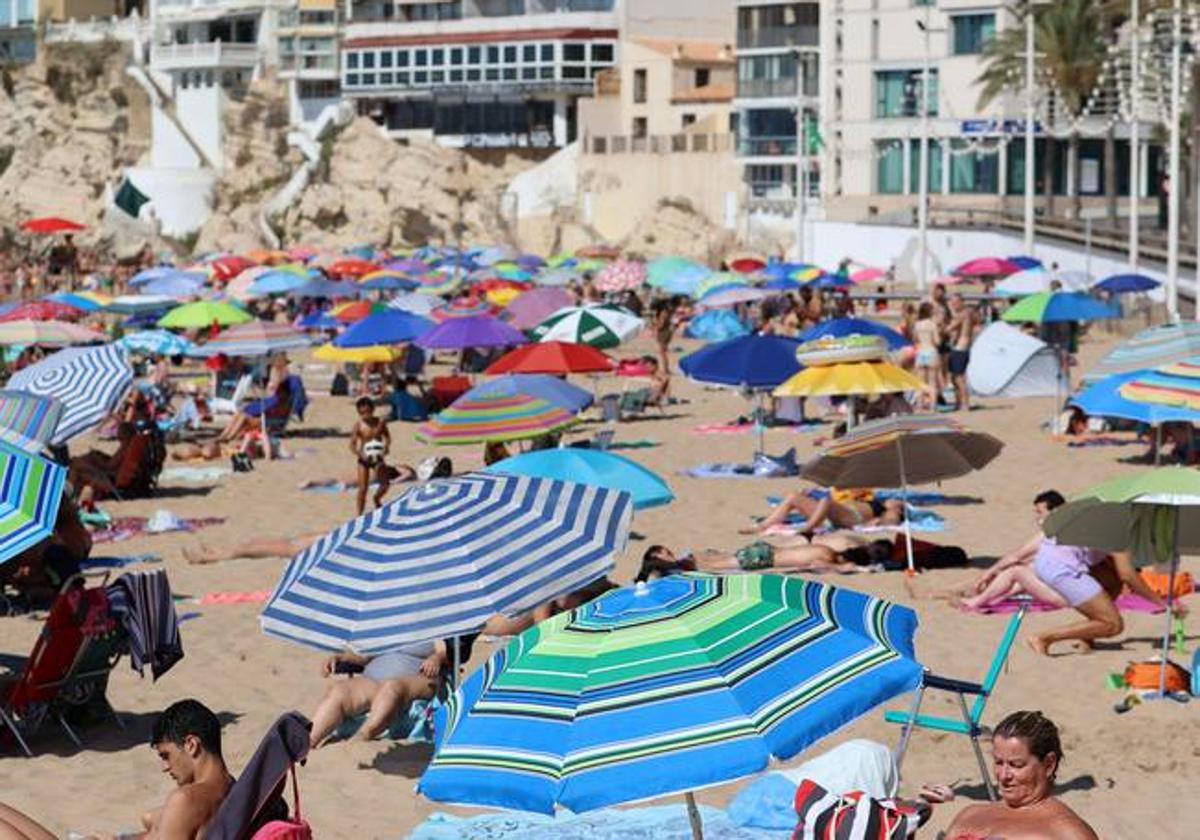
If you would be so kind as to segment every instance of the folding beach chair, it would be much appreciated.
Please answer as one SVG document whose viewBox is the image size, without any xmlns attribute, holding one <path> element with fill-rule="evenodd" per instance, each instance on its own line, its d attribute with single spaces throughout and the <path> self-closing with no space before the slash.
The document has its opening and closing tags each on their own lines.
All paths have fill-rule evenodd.
<svg viewBox="0 0 1200 840">
<path fill-rule="evenodd" d="M 252 374 L 247 373 L 240 377 L 230 396 L 226 399 L 215 395 L 209 401 L 209 407 L 212 414 L 236 414 L 247 397 L 252 384 L 253 378 Z"/>
<path fill-rule="evenodd" d="M 895 757 L 898 774 L 914 727 L 965 735 L 970 738 L 988 796 L 993 800 L 997 799 L 989 771 L 979 740 L 986 730 L 979 724 L 988 700 L 1005 665 L 1028 608 L 1029 597 L 1021 597 L 1019 607 L 1010 620 L 982 684 L 937 676 L 928 671 L 924 673 L 908 713 L 897 710 L 885 712 L 884 718 L 887 722 L 901 724 L 902 730 Z M 962 718 L 920 715 L 920 708 L 926 689 L 936 689 L 956 695 Z M 976 696 L 975 701 L 969 709 L 965 700 L 968 695 Z"/>
</svg>

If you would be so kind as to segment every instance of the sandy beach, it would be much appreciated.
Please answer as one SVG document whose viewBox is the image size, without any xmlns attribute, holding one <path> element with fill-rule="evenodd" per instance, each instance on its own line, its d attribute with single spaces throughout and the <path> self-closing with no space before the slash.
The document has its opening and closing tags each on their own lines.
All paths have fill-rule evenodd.
<svg viewBox="0 0 1200 840">
<path fill-rule="evenodd" d="M 199 613 L 181 625 L 186 657 L 157 684 L 137 677 L 123 659 L 110 682 L 109 697 L 127 725 L 88 728 L 80 751 L 49 725 L 35 743 L 36 757 L 0 759 L 0 784 L 6 802 L 33 815 L 56 832 L 133 829 L 139 813 L 160 803 L 173 786 L 146 744 L 154 713 L 183 696 L 200 699 L 223 717 L 226 760 L 237 773 L 270 723 L 285 709 L 310 714 L 323 689 L 320 653 L 264 635 L 259 629 L 258 604 L 178 604 L 180 615 Z M 1106 686 L 1106 675 L 1152 653 L 1164 623 L 1160 615 L 1129 614 L 1121 641 L 1086 655 L 1062 650 L 1047 659 L 1018 643 L 984 718 L 987 724 L 1016 709 L 1040 709 L 1062 727 L 1066 757 L 1059 778 L 1063 798 L 1106 838 L 1188 838 L 1197 835 L 1183 807 L 1200 784 L 1200 721 L 1191 707 L 1167 701 L 1144 704 L 1119 717 L 1112 708 L 1122 695 Z M 177 593 L 198 598 L 206 593 L 268 590 L 276 583 L 286 560 L 240 560 L 209 566 L 188 566 L 181 553 L 184 546 L 232 544 L 249 537 L 294 535 L 334 527 L 353 515 L 353 494 L 300 491 L 302 480 L 345 475 L 354 465 L 346 443 L 354 416 L 351 400 L 315 394 L 307 419 L 285 443 L 290 458 L 208 482 L 165 480 L 156 498 L 103 505 L 114 515 L 147 515 L 164 508 L 182 517 L 220 517 L 225 522 L 194 533 L 153 534 L 95 548 L 95 555 L 157 553 Z M 697 424 L 731 421 L 749 408 L 736 392 L 703 389 L 676 376 L 673 390 L 686 402 L 618 427 L 617 441 L 652 440 L 659 445 L 623 452 L 667 478 L 678 497 L 674 504 L 637 514 L 634 539 L 617 563 L 615 580 L 629 582 L 645 547 L 658 542 L 678 549 L 735 549 L 747 540 L 736 532 L 769 509 L 766 498 L 796 487 L 796 480 L 695 480 L 675 473 L 698 462 L 747 460 L 755 445 L 751 434 L 696 434 Z M 997 557 L 1033 533 L 1032 496 L 1053 487 L 1067 495 L 1138 467 L 1121 461 L 1142 451 L 1138 446 L 1069 448 L 1038 427 L 1051 411 L 1049 399 L 980 402 L 979 408 L 961 417 L 968 426 L 1001 437 L 1006 449 L 986 470 L 940 487 L 956 503 L 937 506 L 949 528 L 931 539 L 963 546 L 978 563 Z M 423 800 L 413 786 L 430 754 L 429 747 L 380 743 L 336 743 L 314 753 L 300 774 L 304 814 L 321 838 L 401 838 L 433 812 L 472 813 Z M 917 648 L 920 661 L 941 674 L 981 679 L 1008 617 L 968 615 L 940 601 L 912 600 L 900 573 L 839 577 L 834 582 L 915 606 L 921 619 Z M 959 789 L 960 801 L 939 807 L 925 836 L 934 837 L 968 801 L 984 796 L 972 752 L 965 738 L 917 732 L 906 759 L 902 792 L 910 795 L 926 783 L 952 783 Z M 797 762 L 849 737 L 867 737 L 891 744 L 899 732 L 882 721 L 882 710 L 867 715 L 796 758 Z M 829 423 L 767 433 L 767 451 L 777 454 L 795 445 L 802 460 L 814 454 L 816 439 L 829 436 Z M 24 656 L 36 637 L 40 623 L 24 617 L 0 619 L 0 652 Z M 431 450 L 415 441 L 411 425 L 392 423 L 393 451 L 401 462 L 415 464 Z M 924 573 L 914 584 L 922 593 L 964 582 L 971 570 Z M 446 449 L 458 472 L 481 466 L 480 447 Z M 1072 619 L 1062 611 L 1030 616 L 1023 634 Z M 703 803 L 723 806 L 744 781 L 702 791 Z M 1109 337 L 1099 332 L 1081 350 L 1084 369 L 1103 352 Z M 930 696 L 929 711 L 953 713 L 949 698 Z M 618 352 L 623 356 L 652 347 L 645 335 Z M 1189 619 L 1189 649 L 1198 644 L 1195 617 Z M 471 667 L 490 654 L 490 646 L 479 644 Z M 581 436 L 596 430 L 590 422 L 575 430 Z M 73 443 L 74 452 L 88 448 L 90 438 Z"/>
</svg>

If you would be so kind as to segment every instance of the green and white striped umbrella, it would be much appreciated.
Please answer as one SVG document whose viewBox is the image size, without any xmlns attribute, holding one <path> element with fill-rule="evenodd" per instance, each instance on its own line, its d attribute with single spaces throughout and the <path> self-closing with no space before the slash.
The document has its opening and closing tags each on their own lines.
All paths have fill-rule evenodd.
<svg viewBox="0 0 1200 840">
<path fill-rule="evenodd" d="M 600 349 L 615 347 L 637 335 L 643 329 L 644 321 L 620 306 L 608 304 L 594 304 L 560 309 L 529 332 L 536 341 L 560 341 L 587 344 Z"/>
<path fill-rule="evenodd" d="M 62 466 L 32 454 L 0 439 L 0 564 L 47 539 L 53 533 L 67 471 Z"/>
</svg>

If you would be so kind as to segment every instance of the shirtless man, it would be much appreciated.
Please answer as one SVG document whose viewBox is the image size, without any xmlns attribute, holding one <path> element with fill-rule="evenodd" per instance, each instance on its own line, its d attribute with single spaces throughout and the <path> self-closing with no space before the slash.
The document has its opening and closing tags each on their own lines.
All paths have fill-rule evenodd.
<svg viewBox="0 0 1200 840">
<path fill-rule="evenodd" d="M 950 346 L 948 361 L 948 370 L 955 392 L 957 410 L 969 410 L 969 391 L 966 380 L 966 373 L 970 357 L 970 349 L 975 336 L 977 323 L 975 309 L 967 307 L 961 294 L 955 293 L 949 297 L 950 319 L 944 330 L 946 339 Z"/>
<path fill-rule="evenodd" d="M 373 474 L 377 485 L 373 500 L 376 508 L 380 507 L 390 485 L 390 476 L 385 460 L 390 448 L 390 435 L 386 422 L 375 416 L 375 404 L 370 397 L 361 397 L 355 402 L 359 418 L 353 426 L 349 446 L 358 462 L 357 514 L 361 516 L 365 511 L 366 498 Z"/>
<path fill-rule="evenodd" d="M 1039 712 L 1020 711 L 1009 715 L 995 728 L 993 736 L 993 762 L 1001 801 L 970 806 L 959 813 L 946 833 L 947 840 L 983 840 L 987 838 L 1003 838 L 1007 840 L 1098 840 L 1098 835 L 1079 815 L 1052 795 L 1055 777 L 1063 756 L 1058 730 L 1054 724 Z"/>
<path fill-rule="evenodd" d="M 120 837 L 124 840 L 201 840 L 234 782 L 227 769 L 221 753 L 220 723 L 214 713 L 196 700 L 186 698 L 171 705 L 159 715 L 152 729 L 151 744 L 162 763 L 162 770 L 175 781 L 178 787 L 168 795 L 162 807 L 142 816 L 143 831 L 136 833 L 91 835 L 94 840 Z"/>
</svg>

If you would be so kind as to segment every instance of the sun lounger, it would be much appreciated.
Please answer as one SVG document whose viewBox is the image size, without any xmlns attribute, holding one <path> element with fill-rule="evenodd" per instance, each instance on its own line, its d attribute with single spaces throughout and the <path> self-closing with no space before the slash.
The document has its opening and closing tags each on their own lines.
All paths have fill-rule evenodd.
<svg viewBox="0 0 1200 840">
<path fill-rule="evenodd" d="M 1008 657 L 1028 607 L 1027 597 L 1009 621 L 983 682 L 979 684 L 937 676 L 926 670 L 917 689 L 910 709 L 906 713 L 898 710 L 885 712 L 886 722 L 901 724 L 902 730 L 896 753 L 896 766 L 899 771 L 914 728 L 930 729 L 942 732 L 965 735 L 970 738 L 989 799 L 995 800 L 996 796 L 979 739 L 984 733 L 980 720 Z M 924 715 L 919 712 L 926 689 L 945 691 L 955 695 L 961 714 L 960 718 Z M 966 696 L 975 696 L 975 702 L 968 709 Z"/>
<path fill-rule="evenodd" d="M 253 379 L 252 374 L 245 374 L 238 381 L 234 390 L 229 398 L 214 396 L 209 402 L 210 411 L 214 414 L 236 414 L 248 395 Z"/>
</svg>

